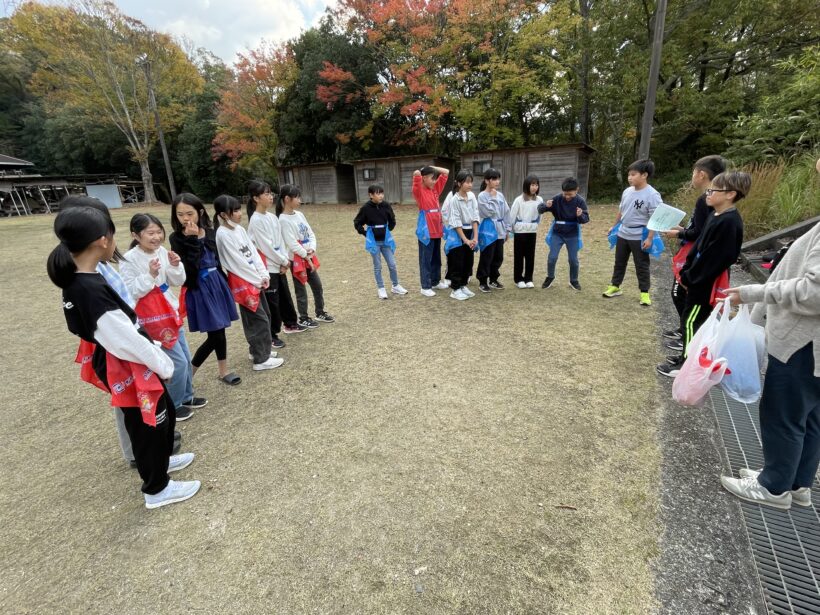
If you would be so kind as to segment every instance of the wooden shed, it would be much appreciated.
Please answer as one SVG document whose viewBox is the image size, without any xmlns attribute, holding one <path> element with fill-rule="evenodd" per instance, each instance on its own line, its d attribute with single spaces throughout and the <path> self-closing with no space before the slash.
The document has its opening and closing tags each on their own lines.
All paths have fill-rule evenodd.
<svg viewBox="0 0 820 615">
<path fill-rule="evenodd" d="M 353 203 L 356 199 L 353 165 L 344 163 L 315 163 L 311 164 L 283 166 L 278 168 L 280 183 L 297 184 L 301 189 L 303 203 Z"/>
<path fill-rule="evenodd" d="M 474 191 L 478 193 L 484 171 L 491 167 L 501 171 L 501 189 L 510 204 L 522 191 L 524 178 L 531 174 L 539 177 L 542 197 L 549 198 L 561 191 L 562 180 L 571 176 L 577 178 L 579 185 L 579 194 L 585 197 L 588 189 L 589 175 L 589 159 L 595 150 L 586 144 L 576 143 L 563 145 L 552 145 L 468 152 L 461 155 L 459 169 L 465 168 L 475 173 Z"/>
<path fill-rule="evenodd" d="M 357 202 L 362 203 L 368 201 L 368 187 L 373 184 L 379 184 L 383 186 L 385 191 L 385 198 L 388 202 L 409 204 L 415 202 L 412 193 L 412 177 L 414 171 L 426 165 L 436 166 L 446 168 L 450 171 L 450 178 L 441 199 L 442 203 L 447 189 L 452 189 L 452 179 L 455 160 L 451 158 L 431 155 L 412 155 L 387 158 L 375 158 L 354 161 Z"/>
</svg>

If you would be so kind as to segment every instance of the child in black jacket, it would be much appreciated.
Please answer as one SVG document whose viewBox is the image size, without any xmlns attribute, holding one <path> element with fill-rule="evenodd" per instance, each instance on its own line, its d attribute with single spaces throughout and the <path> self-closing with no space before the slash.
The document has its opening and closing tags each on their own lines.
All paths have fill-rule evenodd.
<svg viewBox="0 0 820 615">
<path fill-rule="evenodd" d="M 388 295 L 385 289 L 381 271 L 381 257 L 383 256 L 388 265 L 392 286 L 392 294 L 403 295 L 408 292 L 399 283 L 394 252 L 395 244 L 389 232 L 395 228 L 396 224 L 395 214 L 390 204 L 384 201 L 384 191 L 381 185 L 371 185 L 368 190 L 370 200 L 363 205 L 354 219 L 354 227 L 359 234 L 366 236 L 371 232 L 373 240 L 371 245 L 366 244 L 366 248 L 371 255 L 372 259 L 378 295 L 379 299 L 387 299 Z"/>
<path fill-rule="evenodd" d="M 726 161 L 721 156 L 711 155 L 698 159 L 693 166 L 691 182 L 693 187 L 701 191 L 692 214 L 686 227 L 676 226 L 662 233 L 667 237 L 680 240 L 680 247 L 673 262 L 673 268 L 674 278 L 671 293 L 674 304 L 680 318 L 683 313 L 686 301 L 686 292 L 681 285 L 678 279 L 679 273 L 676 269 L 686 257 L 699 237 L 712 213 L 706 201 L 706 195 L 702 192 L 707 189 L 714 177 L 725 171 Z M 663 336 L 671 341 L 667 343 L 667 347 L 673 350 L 682 351 L 683 331 L 679 328 L 663 331 Z"/>
<path fill-rule="evenodd" d="M 698 239 L 689 253 L 680 274 L 680 283 L 686 292 L 686 300 L 681 319 L 681 329 L 683 333 L 683 354 L 669 358 L 666 363 L 657 366 L 657 371 L 663 375 L 675 378 L 687 355 L 687 348 L 695 333 L 708 317 L 712 308 L 712 300 L 716 282 L 737 260 L 743 240 L 743 223 L 735 204 L 747 195 L 751 187 L 751 177 L 745 172 L 732 171 L 719 174 L 712 180 L 710 188 L 706 190 L 707 204 L 714 209 Z"/>
</svg>

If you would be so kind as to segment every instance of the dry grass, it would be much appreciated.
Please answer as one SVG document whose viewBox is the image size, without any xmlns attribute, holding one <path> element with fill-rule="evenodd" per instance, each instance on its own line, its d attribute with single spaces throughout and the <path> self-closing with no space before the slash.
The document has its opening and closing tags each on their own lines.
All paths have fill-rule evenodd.
<svg viewBox="0 0 820 615">
<path fill-rule="evenodd" d="M 547 291 L 510 289 L 464 302 L 419 296 L 413 209 L 398 210 L 399 275 L 411 294 L 380 303 L 376 298 L 369 258 L 352 227 L 352 207 L 308 207 L 305 212 L 317 232 L 328 309 L 339 321 L 287 340 L 285 368 L 274 372 L 252 373 L 239 323 L 229 331 L 229 359 L 245 382 L 235 389 L 217 383 L 213 361 L 205 364 L 194 382 L 211 403 L 183 425 L 184 449 L 198 453 L 196 463 L 181 476 L 202 479 L 204 490 L 189 502 L 151 512 L 143 508 L 137 475 L 122 464 L 106 399 L 80 380 L 72 360 L 77 341 L 66 332 L 57 292 L 45 276 L 44 258 L 53 245 L 50 216 L 0 221 L 0 269 L 5 393 L 0 416 L 1 452 L 0 612 L 167 613 L 646 613 L 653 605 L 650 563 L 657 553 L 658 466 L 655 313 L 637 307 L 638 293 L 630 267 L 624 297 L 608 301 L 599 297 L 613 266 L 605 235 L 615 208 L 594 206 L 582 256 L 582 294 L 568 289 L 566 258 L 561 259 L 556 287 Z M 543 229 L 538 245 L 538 276 L 544 275 Z M 121 230 L 134 210 L 115 213 Z M 511 244 L 503 270 L 510 286 Z M 167 208 L 154 212 L 167 220 Z M 202 338 L 189 336 L 193 348 Z"/>
</svg>

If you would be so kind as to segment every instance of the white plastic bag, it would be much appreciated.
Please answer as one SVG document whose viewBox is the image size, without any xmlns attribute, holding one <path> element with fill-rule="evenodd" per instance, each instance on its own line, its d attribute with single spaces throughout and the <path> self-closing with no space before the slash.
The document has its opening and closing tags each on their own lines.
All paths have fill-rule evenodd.
<svg viewBox="0 0 820 615">
<path fill-rule="evenodd" d="M 765 351 L 765 333 L 763 327 L 752 323 L 749 310 L 746 305 L 741 305 L 737 313 L 720 332 L 718 343 L 721 355 L 727 360 L 727 369 L 720 385 L 728 396 L 743 403 L 752 403 L 758 400 L 761 394 L 761 382 L 760 373 L 762 365 L 762 355 Z"/>
<path fill-rule="evenodd" d="M 729 324 L 728 311 L 724 307 L 724 302 L 719 302 L 694 336 L 687 349 L 687 357 L 673 383 L 672 391 L 673 399 L 682 405 L 697 406 L 702 404 L 710 389 L 721 381 L 727 368 L 727 360 L 720 355 L 719 344 L 722 332 Z"/>
</svg>

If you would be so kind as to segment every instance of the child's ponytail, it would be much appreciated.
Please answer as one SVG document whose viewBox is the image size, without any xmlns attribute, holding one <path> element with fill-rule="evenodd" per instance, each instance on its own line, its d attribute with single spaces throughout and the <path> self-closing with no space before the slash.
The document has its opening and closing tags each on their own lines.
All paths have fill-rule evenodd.
<svg viewBox="0 0 820 615">
<path fill-rule="evenodd" d="M 301 196 L 301 191 L 298 186 L 290 184 L 283 184 L 280 189 L 275 211 L 278 218 L 283 213 L 284 207 L 284 198 L 295 198 Z"/>
<path fill-rule="evenodd" d="M 78 206 L 61 211 L 55 219 L 54 228 L 55 233 L 60 240 L 60 244 L 53 249 L 47 260 L 47 273 L 52 282 L 60 288 L 67 288 L 73 281 L 77 271 L 77 267 L 72 255 L 83 252 L 90 244 L 102 237 L 112 237 L 110 230 L 110 220 L 99 210 L 89 207 Z"/>
<path fill-rule="evenodd" d="M 47 261 L 47 272 L 49 277 L 54 284 L 60 288 L 65 288 L 69 286 L 73 280 L 76 273 L 77 268 L 70 251 L 66 245 L 61 242 L 52 251 L 49 255 Z"/>
</svg>

